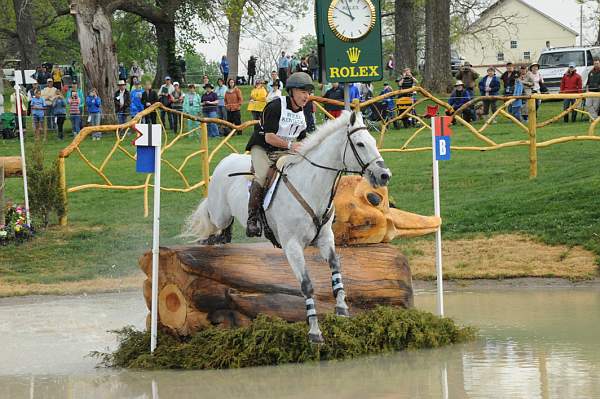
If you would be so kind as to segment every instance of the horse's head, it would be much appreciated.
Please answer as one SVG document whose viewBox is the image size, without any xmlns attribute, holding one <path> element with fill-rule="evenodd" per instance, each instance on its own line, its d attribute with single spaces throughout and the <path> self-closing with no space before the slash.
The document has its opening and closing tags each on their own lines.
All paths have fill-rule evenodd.
<svg viewBox="0 0 600 399">
<path fill-rule="evenodd" d="M 359 111 L 353 111 L 350 117 L 346 132 L 347 136 L 346 144 L 343 149 L 343 161 L 345 166 L 348 170 L 360 172 L 360 174 L 366 178 L 373 187 L 387 186 L 392 174 L 390 170 L 386 165 L 377 148 L 376 141 L 370 133 L 364 123 L 362 115 Z"/>
</svg>

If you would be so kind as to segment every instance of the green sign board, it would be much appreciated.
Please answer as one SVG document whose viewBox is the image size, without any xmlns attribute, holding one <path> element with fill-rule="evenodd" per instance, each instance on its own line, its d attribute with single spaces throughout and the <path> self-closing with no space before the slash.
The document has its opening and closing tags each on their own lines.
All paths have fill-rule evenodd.
<svg viewBox="0 0 600 399">
<path fill-rule="evenodd" d="M 320 81 L 337 82 L 352 82 L 379 81 L 383 78 L 382 59 L 380 0 L 315 0 L 315 19 L 320 66 Z"/>
</svg>

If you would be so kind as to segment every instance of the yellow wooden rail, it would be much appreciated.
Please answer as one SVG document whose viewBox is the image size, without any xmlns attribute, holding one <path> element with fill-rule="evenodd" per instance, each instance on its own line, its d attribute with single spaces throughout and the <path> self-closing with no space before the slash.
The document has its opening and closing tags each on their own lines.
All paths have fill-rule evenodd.
<svg viewBox="0 0 600 399">
<path fill-rule="evenodd" d="M 446 102 L 436 97 L 420 86 L 409 89 L 393 91 L 361 103 L 355 101 L 351 108 L 363 110 L 386 99 L 408 94 L 422 97 L 392 117 L 379 122 L 378 146 L 382 153 L 408 153 L 426 151 L 431 151 L 431 146 L 417 147 L 410 147 L 414 140 L 425 131 L 429 133 L 430 129 L 426 115 L 418 115 L 416 108 L 430 102 L 437 105 L 441 112 L 454 116 L 456 122 L 465 127 L 469 133 L 483 143 L 478 146 L 452 146 L 452 150 L 465 151 L 491 151 L 520 146 L 529 146 L 530 178 L 537 177 L 537 149 L 566 142 L 587 140 L 592 141 L 600 141 L 600 137 L 595 135 L 595 130 L 600 118 L 591 122 L 586 135 L 573 135 L 556 138 L 540 142 L 537 136 L 537 131 L 559 120 L 573 111 L 588 115 L 585 111 L 579 109 L 583 99 L 587 97 L 600 97 L 600 93 L 560 94 L 535 94 L 530 96 L 506 97 L 497 96 L 477 97 L 455 110 Z M 225 148 L 234 153 L 240 152 L 230 141 L 235 134 L 258 123 L 254 119 L 237 126 L 219 119 L 200 117 L 179 112 L 157 103 L 138 114 L 125 124 L 113 125 L 89 126 L 81 130 L 69 145 L 59 152 L 60 186 L 66 201 L 68 194 L 88 189 L 133 190 L 143 190 L 144 198 L 144 214 L 148 216 L 149 188 L 153 186 L 148 175 L 142 184 L 114 184 L 106 169 L 117 150 L 125 154 L 133 163 L 136 158 L 124 145 L 135 125 L 144 117 L 156 112 L 158 123 L 164 126 L 160 116 L 160 110 L 172 114 L 179 119 L 179 130 L 174 137 L 169 137 L 163 127 L 162 163 L 179 177 L 182 187 L 160 187 L 165 192 L 189 192 L 202 187 L 206 196 L 210 174 L 210 164 L 215 158 L 216 153 Z M 81 151 L 80 144 L 95 131 L 115 133 L 115 142 L 109 152 L 97 166 Z M 100 179 L 102 183 L 88 183 L 70 187 L 68 186 L 65 160 L 74 152 Z M 402 144 L 396 148 L 385 147 L 384 139 L 390 124 L 401 120 L 407 116 L 418 121 L 422 125 Z M 523 139 L 499 143 L 484 134 L 491 123 L 501 116 L 514 124 L 526 134 Z M 477 128 L 462 118 L 462 111 L 485 99 L 503 101 L 496 110 L 481 127 Z M 164 154 L 176 146 L 183 138 L 200 131 L 200 147 L 187 155 L 178 166 L 165 158 Z M 575 103 L 557 115 L 542 122 L 537 121 L 535 106 L 536 100 L 557 100 L 576 99 Z M 231 129 L 228 135 L 220 140 L 213 149 L 209 149 L 207 123 L 215 123 Z M 507 111 L 511 104 L 518 99 L 525 101 L 529 112 L 529 119 L 526 125 Z M 200 163 L 201 177 L 200 181 L 192 181 L 186 176 L 184 168 L 195 158 L 199 158 Z M 311 96 L 318 109 L 328 118 L 333 118 L 323 104 L 343 106 L 342 102 L 316 96 Z M 183 125 L 186 120 L 198 122 L 199 126 L 186 130 Z M 67 212 L 60 220 L 60 225 L 67 225 Z"/>
</svg>

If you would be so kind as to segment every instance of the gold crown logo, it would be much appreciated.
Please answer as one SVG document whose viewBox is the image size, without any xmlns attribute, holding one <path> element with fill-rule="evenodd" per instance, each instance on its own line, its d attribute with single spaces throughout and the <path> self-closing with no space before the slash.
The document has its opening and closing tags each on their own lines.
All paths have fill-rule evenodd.
<svg viewBox="0 0 600 399">
<path fill-rule="evenodd" d="M 350 47 L 346 52 L 348 56 L 349 61 L 353 64 L 355 64 L 358 62 L 360 55 L 361 50 L 355 47 Z"/>
</svg>

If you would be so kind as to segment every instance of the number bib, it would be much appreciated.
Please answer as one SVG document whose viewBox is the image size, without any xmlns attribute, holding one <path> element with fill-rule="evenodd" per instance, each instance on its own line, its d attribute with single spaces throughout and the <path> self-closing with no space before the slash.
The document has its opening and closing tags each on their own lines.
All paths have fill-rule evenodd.
<svg viewBox="0 0 600 399">
<path fill-rule="evenodd" d="M 289 142 L 295 141 L 302 131 L 304 131 L 307 127 L 304 112 L 294 112 L 290 109 L 287 108 L 286 96 L 283 96 L 278 99 L 281 103 L 281 114 L 279 122 L 279 128 L 276 135 Z"/>
</svg>

